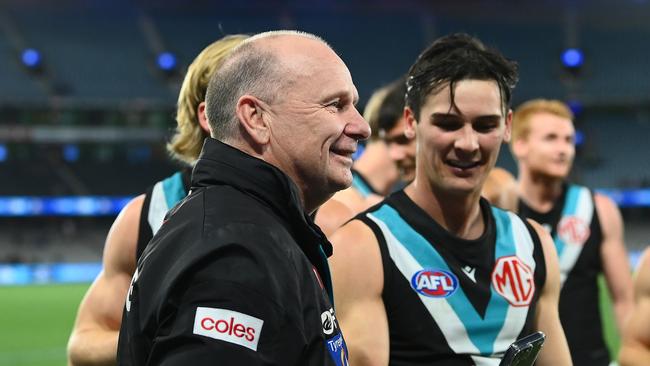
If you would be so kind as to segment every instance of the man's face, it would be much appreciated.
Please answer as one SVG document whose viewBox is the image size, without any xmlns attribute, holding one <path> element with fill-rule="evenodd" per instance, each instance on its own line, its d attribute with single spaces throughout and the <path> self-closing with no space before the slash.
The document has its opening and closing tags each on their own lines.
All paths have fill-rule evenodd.
<svg viewBox="0 0 650 366">
<path fill-rule="evenodd" d="M 325 200 L 335 192 L 350 186 L 352 182 L 351 168 L 353 163 L 352 156 L 356 150 L 358 141 L 366 139 L 370 134 L 370 127 L 356 109 L 358 94 L 347 68 L 341 59 L 329 48 L 319 42 L 302 37 L 293 37 L 285 52 L 279 53 L 286 68 L 288 77 L 295 78 L 292 84 L 284 89 L 270 108 L 271 147 L 277 165 L 292 178 L 305 194 L 305 199 Z"/>
<path fill-rule="evenodd" d="M 509 139 L 511 112 L 504 118 L 499 88 L 495 81 L 471 80 L 463 80 L 456 83 L 454 96 L 455 108 L 451 105 L 450 90 L 448 85 L 425 99 L 417 122 L 410 109 L 406 112 L 408 127 L 414 129 L 417 135 L 417 147 L 416 184 L 427 184 L 435 191 L 441 191 L 453 194 L 467 194 L 479 192 L 489 172 L 495 164 L 502 142 Z"/>
<path fill-rule="evenodd" d="M 390 158 L 394 161 L 399 171 L 401 180 L 407 183 L 411 182 L 415 177 L 415 167 L 416 147 L 417 145 L 414 136 L 407 137 L 405 133 L 407 127 L 405 118 L 401 117 L 395 125 L 385 133 L 384 140 L 387 146 Z"/>
<path fill-rule="evenodd" d="M 575 131 L 573 123 L 570 119 L 544 112 L 534 114 L 530 117 L 529 126 L 530 127 L 528 136 L 521 139 L 515 144 L 519 145 L 516 151 L 517 157 L 531 172 L 544 175 L 552 178 L 563 179 L 567 177 L 571 169 L 575 153 Z"/>
</svg>

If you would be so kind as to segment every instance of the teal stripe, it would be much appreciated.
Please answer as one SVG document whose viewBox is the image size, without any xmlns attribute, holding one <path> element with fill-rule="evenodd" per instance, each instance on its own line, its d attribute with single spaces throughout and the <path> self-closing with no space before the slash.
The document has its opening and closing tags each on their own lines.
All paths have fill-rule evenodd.
<svg viewBox="0 0 650 366">
<path fill-rule="evenodd" d="M 454 294 L 445 299 L 439 299 L 439 301 L 447 301 L 463 323 L 471 341 L 483 356 L 491 356 L 494 352 L 494 344 L 498 335 L 504 324 L 507 311 L 509 305 L 503 297 L 496 294 L 493 289 L 484 319 L 479 315 L 460 286 Z M 452 272 L 443 258 L 427 240 L 409 226 L 394 209 L 387 205 L 383 205 L 378 211 L 372 214 L 390 226 L 391 231 L 397 240 L 404 246 L 423 268 L 439 269 Z M 505 239 L 497 238 L 501 252 L 508 253 Z"/>
<path fill-rule="evenodd" d="M 163 191 L 168 209 L 173 207 L 187 195 L 183 182 L 181 172 L 178 172 L 173 175 L 167 178 L 162 181 Z"/>
<path fill-rule="evenodd" d="M 499 209 L 495 207 L 491 207 L 494 218 L 495 219 L 497 235 L 496 244 L 495 259 L 501 257 L 515 255 L 516 251 L 514 245 L 514 234 L 512 228 L 512 223 L 508 214 L 506 211 Z"/>
<path fill-rule="evenodd" d="M 565 202 L 560 220 L 564 217 L 574 215 L 576 212 L 580 195 L 582 188 L 576 185 L 569 185 Z M 560 237 L 556 227 L 555 229 L 555 233 L 553 238 L 557 253 L 560 258 L 566 245 L 566 243 Z"/>
<path fill-rule="evenodd" d="M 373 191 L 363 180 L 356 172 L 353 172 L 353 178 L 352 187 L 356 189 L 361 195 L 364 199 L 365 198 L 370 195 Z"/>
</svg>

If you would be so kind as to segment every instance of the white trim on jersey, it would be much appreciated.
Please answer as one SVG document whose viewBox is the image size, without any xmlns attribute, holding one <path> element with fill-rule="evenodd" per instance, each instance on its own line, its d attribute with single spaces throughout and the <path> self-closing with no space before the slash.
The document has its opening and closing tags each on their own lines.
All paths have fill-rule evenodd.
<svg viewBox="0 0 650 366">
<path fill-rule="evenodd" d="M 159 230 L 161 226 L 165 216 L 169 209 L 167 206 L 164 188 L 162 182 L 159 182 L 154 185 L 151 196 L 150 201 L 148 216 L 147 220 L 151 228 L 154 235 Z"/>
<path fill-rule="evenodd" d="M 532 273 L 535 273 L 536 265 L 533 255 L 534 247 L 534 243 L 528 230 L 521 218 L 511 212 L 507 212 L 511 223 L 512 231 L 516 254 L 524 263 L 530 267 Z M 529 307 L 517 307 L 509 306 L 503 327 L 497 337 L 495 344 L 495 350 L 506 350 L 512 342 L 519 335 L 525 324 Z"/>
<path fill-rule="evenodd" d="M 440 328 L 448 344 L 453 351 L 458 354 L 480 354 L 479 350 L 471 341 L 463 323 L 451 306 L 444 298 L 435 298 L 419 295 L 420 299 L 434 319 L 436 323 Z M 386 241 L 390 256 L 402 274 L 408 279 L 410 279 L 410 274 L 414 273 L 422 269 L 422 265 L 417 261 L 403 245 L 399 243 L 385 223 L 371 214 L 366 215 L 377 224 L 381 230 Z"/>
<path fill-rule="evenodd" d="M 584 247 L 584 243 L 575 243 L 561 239 L 565 245 L 559 256 L 559 266 L 561 274 L 561 285 L 563 286 L 570 272 L 575 265 Z M 590 191 L 584 187 L 579 187 L 580 191 L 577 199 L 575 212 L 566 214 L 563 212 L 560 223 L 565 216 L 576 216 L 588 227 L 590 226 L 593 216 L 594 206 Z M 560 237 L 560 233 L 556 232 L 556 236 Z"/>
</svg>

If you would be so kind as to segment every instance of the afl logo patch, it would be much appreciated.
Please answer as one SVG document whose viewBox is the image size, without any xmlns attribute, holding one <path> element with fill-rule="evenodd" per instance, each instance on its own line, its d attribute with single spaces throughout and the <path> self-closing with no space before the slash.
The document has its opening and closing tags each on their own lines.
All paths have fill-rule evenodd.
<svg viewBox="0 0 650 366">
<path fill-rule="evenodd" d="M 492 275 L 492 287 L 513 306 L 519 307 L 529 305 L 535 292 L 534 274 L 530 267 L 527 265 L 516 256 L 499 257 L 496 262 Z"/>
<path fill-rule="evenodd" d="M 420 294 L 429 297 L 440 297 L 444 298 L 453 294 L 458 287 L 458 279 L 453 273 L 438 269 L 424 269 L 417 272 L 412 276 L 411 285 L 414 290 Z"/>
<path fill-rule="evenodd" d="M 567 244 L 574 245 L 584 245 L 590 234 L 590 230 L 588 225 L 580 218 L 576 216 L 568 216 L 562 218 L 557 227 L 558 236 Z"/>
</svg>

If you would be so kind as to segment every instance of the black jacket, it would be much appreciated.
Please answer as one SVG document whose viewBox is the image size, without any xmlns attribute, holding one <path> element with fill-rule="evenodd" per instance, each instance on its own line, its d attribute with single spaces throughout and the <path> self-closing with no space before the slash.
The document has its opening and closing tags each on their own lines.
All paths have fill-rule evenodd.
<svg viewBox="0 0 650 366">
<path fill-rule="evenodd" d="M 340 365 L 347 364 L 347 351 L 330 302 L 331 284 L 326 256 L 331 254 L 331 245 L 302 209 L 296 186 L 278 169 L 214 139 L 207 139 L 200 158 L 194 169 L 191 194 L 174 209 L 146 249 L 139 263 L 128 297 L 121 330 L 118 351 L 118 363 L 122 365 Z"/>
</svg>

